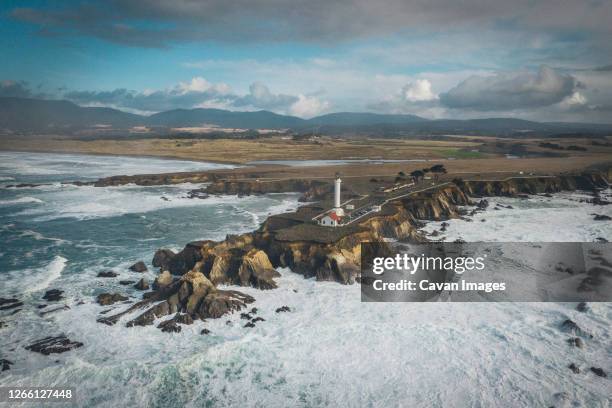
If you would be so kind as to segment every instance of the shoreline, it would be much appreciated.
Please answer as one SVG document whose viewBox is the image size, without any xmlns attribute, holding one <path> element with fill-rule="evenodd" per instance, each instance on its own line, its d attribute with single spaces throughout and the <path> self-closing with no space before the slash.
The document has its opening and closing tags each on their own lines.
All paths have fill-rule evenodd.
<svg viewBox="0 0 612 408">
<path fill-rule="evenodd" d="M 11 153 L 34 153 L 47 154 L 70 155 L 96 156 L 109 157 L 143 158 L 152 158 L 171 161 L 172 160 L 177 161 L 229 165 L 235 166 L 231 168 L 238 168 L 255 167 L 258 165 L 246 165 L 242 163 L 234 161 L 218 161 L 198 159 L 181 158 L 181 157 L 166 155 L 157 155 L 110 153 L 85 152 L 73 151 L 57 151 L 45 149 L 37 150 L 8 149 L 3 147 L 4 148 L 0 148 L 0 153 L 6 152 Z"/>
</svg>

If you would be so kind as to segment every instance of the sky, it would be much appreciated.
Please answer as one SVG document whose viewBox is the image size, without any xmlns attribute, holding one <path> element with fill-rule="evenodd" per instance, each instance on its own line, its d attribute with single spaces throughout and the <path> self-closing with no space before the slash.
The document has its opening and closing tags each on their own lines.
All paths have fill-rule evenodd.
<svg viewBox="0 0 612 408">
<path fill-rule="evenodd" d="M 352 111 L 419 115 L 428 118 L 452 118 L 513 117 L 544 121 L 612 123 L 612 1 L 608 0 L 412 0 L 292 0 L 195 0 L 15 1 L 0 1 L 0 96 L 11 96 L 69 100 L 84 106 L 106 106 L 142 114 L 180 108 L 216 108 L 234 110 L 266 110 L 307 118 L 331 112 Z"/>
</svg>

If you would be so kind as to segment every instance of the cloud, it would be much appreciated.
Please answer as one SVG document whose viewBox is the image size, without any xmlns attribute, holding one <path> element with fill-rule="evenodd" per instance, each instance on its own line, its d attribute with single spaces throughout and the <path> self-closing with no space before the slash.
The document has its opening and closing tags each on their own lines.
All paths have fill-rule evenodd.
<svg viewBox="0 0 612 408">
<path fill-rule="evenodd" d="M 227 84 L 223 83 L 216 84 L 212 84 L 202 77 L 193 77 L 190 82 L 179 82 L 178 87 L 183 93 L 194 92 L 207 92 L 211 91 L 220 94 L 226 94 L 230 93 L 230 88 Z"/>
<path fill-rule="evenodd" d="M 468 0 L 459 2 L 450 0 L 383 0 L 375 2 L 364 0 L 296 0 L 291 2 L 275 0 L 236 0 L 229 2 L 225 0 L 94 0 L 67 7 L 44 7 L 14 8 L 10 14 L 13 18 L 40 26 L 44 35 L 71 35 L 75 33 L 92 36 L 112 42 L 137 46 L 164 47 L 180 41 L 225 41 L 229 42 L 278 41 L 336 42 L 377 36 L 403 31 L 435 30 L 451 24 L 455 27 L 479 27 L 494 26 L 502 23 L 522 29 L 575 31 L 584 28 L 600 33 L 603 39 L 610 31 L 609 17 L 612 13 L 612 4 L 606 1 L 566 1 L 561 8 L 556 0 L 518 0 L 514 1 Z"/>
<path fill-rule="evenodd" d="M 64 98 L 81 105 L 92 106 L 106 106 L 141 113 L 151 113 L 175 109 L 208 108 L 250 110 L 269 110 L 281 113 L 289 113 L 300 116 L 311 116 L 325 110 L 329 105 L 326 101 L 321 101 L 314 96 L 278 94 L 272 93 L 266 85 L 260 82 L 256 82 L 250 85 L 248 94 L 242 95 L 235 94 L 226 83 L 212 83 L 202 77 L 194 77 L 190 81 L 180 82 L 173 87 L 161 90 L 149 90 L 139 91 L 124 89 L 117 89 L 110 91 L 71 91 L 63 94 Z"/>
<path fill-rule="evenodd" d="M 414 114 L 434 118 L 440 117 L 443 111 L 439 106 L 439 96 L 432 90 L 432 83 L 429 79 L 420 78 L 412 80 L 407 84 L 401 87 L 401 89 L 379 100 L 367 104 L 367 108 L 378 112 L 398 114 Z M 388 78 L 377 78 L 378 82 L 390 80 Z"/>
<path fill-rule="evenodd" d="M 197 84 L 190 83 L 188 84 L 180 84 L 170 89 L 138 91 L 125 89 L 117 89 L 110 91 L 73 91 L 64 93 L 63 97 L 80 105 L 97 106 L 106 106 L 143 113 L 177 109 L 189 109 L 207 102 L 221 103 L 233 100 L 234 96 L 227 93 L 224 85 L 218 85 L 198 88 Z"/>
<path fill-rule="evenodd" d="M 233 106 L 238 107 L 250 107 L 273 110 L 285 110 L 289 106 L 298 101 L 298 97 L 290 95 L 280 94 L 272 94 L 266 85 L 260 82 L 256 82 L 250 85 L 248 94 L 244 96 L 236 98 L 233 103 Z"/>
<path fill-rule="evenodd" d="M 578 91 L 577 91 L 572 94 L 573 95 L 568 96 L 561 101 L 560 104 L 563 107 L 570 109 L 577 106 L 583 106 L 587 104 L 587 100 L 585 96 L 583 95 Z"/>
<path fill-rule="evenodd" d="M 549 106 L 560 102 L 574 94 L 581 85 L 577 79 L 571 75 L 559 73 L 547 66 L 541 66 L 537 72 L 522 71 L 514 72 L 502 72 L 487 76 L 471 76 L 447 92 L 440 95 L 440 103 L 448 108 L 482 111 L 516 110 Z"/>
<path fill-rule="evenodd" d="M 307 96 L 300 94 L 297 101 L 292 104 L 289 109 L 289 113 L 295 116 L 306 118 L 310 118 L 318 115 L 326 111 L 330 108 L 329 102 L 320 100 L 314 96 Z"/>
<path fill-rule="evenodd" d="M 431 86 L 431 82 L 426 79 L 419 79 L 414 82 L 407 85 L 403 88 L 402 93 L 405 100 L 412 102 L 421 102 L 430 101 L 438 99 L 438 96 L 432 91 Z"/>
<path fill-rule="evenodd" d="M 26 98 L 33 97 L 29 84 L 25 81 L 2 80 L 4 81 L 0 81 L 0 97 L 13 97 Z"/>
</svg>

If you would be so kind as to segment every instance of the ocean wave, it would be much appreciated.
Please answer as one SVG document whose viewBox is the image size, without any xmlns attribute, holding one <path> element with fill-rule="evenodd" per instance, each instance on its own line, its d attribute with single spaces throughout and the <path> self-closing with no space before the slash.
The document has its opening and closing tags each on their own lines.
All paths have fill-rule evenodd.
<svg viewBox="0 0 612 408">
<path fill-rule="evenodd" d="M 33 203 L 40 204 L 44 203 L 44 201 L 34 197 L 21 197 L 21 198 L 9 200 L 0 200 L 0 205 L 11 205 L 26 204 Z"/>
<path fill-rule="evenodd" d="M 60 277 L 62 272 L 65 268 L 68 260 L 61 256 L 57 255 L 47 266 L 39 269 L 40 274 L 46 275 L 41 278 L 38 283 L 28 287 L 25 291 L 27 293 L 39 291 L 47 288 L 54 281 Z"/>
<path fill-rule="evenodd" d="M 30 269 L 14 270 L 2 274 L 3 285 L 5 294 L 12 294 L 16 295 L 32 293 L 43 290 L 49 287 L 51 283 L 61 277 L 61 275 L 67 264 L 68 260 L 62 256 L 56 255 L 49 263 L 41 267 Z"/>
</svg>

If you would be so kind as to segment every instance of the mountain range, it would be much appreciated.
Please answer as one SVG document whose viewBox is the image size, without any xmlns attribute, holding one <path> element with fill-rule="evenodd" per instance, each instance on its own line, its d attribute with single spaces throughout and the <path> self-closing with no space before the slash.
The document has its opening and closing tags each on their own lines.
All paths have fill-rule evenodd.
<svg viewBox="0 0 612 408">
<path fill-rule="evenodd" d="M 290 129 L 295 132 L 334 134 L 362 133 L 374 136 L 383 136 L 397 134 L 488 134 L 501 136 L 514 135 L 580 134 L 597 135 L 612 133 L 612 124 L 538 122 L 509 118 L 496 118 L 459 120 L 443 119 L 431 120 L 411 115 L 341 112 L 328 114 L 308 119 L 278 114 L 264 110 L 243 112 L 203 108 L 170 110 L 147 116 L 134 114 L 106 107 L 82 107 L 66 100 L 49 100 L 6 97 L 0 97 L 0 130 L 4 133 L 31 133 L 46 134 L 69 133 L 90 128 L 102 128 L 125 129 L 137 126 L 165 128 L 192 127 L 212 125 L 224 128 L 249 129 Z"/>
</svg>

